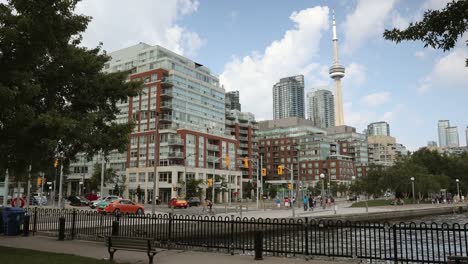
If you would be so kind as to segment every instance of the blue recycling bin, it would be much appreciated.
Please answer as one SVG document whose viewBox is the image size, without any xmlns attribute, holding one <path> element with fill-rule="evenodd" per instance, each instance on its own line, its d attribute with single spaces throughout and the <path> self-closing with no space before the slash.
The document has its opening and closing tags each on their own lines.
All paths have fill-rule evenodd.
<svg viewBox="0 0 468 264">
<path fill-rule="evenodd" d="M 3 216 L 4 234 L 8 236 L 12 236 L 19 235 L 21 231 L 21 226 L 24 222 L 24 218 L 25 212 L 23 208 L 5 207 L 7 208 L 3 208 L 3 213 L 2 211 Z"/>
</svg>

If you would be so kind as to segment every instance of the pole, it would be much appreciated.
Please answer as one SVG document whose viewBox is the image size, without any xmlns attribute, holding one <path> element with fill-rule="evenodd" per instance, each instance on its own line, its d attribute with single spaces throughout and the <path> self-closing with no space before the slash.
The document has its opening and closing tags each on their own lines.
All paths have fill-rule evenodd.
<svg viewBox="0 0 468 264">
<path fill-rule="evenodd" d="M 59 193 L 58 208 L 61 209 L 62 207 L 62 194 L 63 178 L 63 158 L 61 163 L 60 161 L 60 170 L 59 187 Z"/>
<path fill-rule="evenodd" d="M 5 183 L 4 190 L 5 190 L 4 193 L 3 202 L 3 206 L 6 207 L 8 198 L 8 191 L 9 177 L 9 173 L 7 168 L 6 171 L 5 178 L 4 185 Z"/>
<path fill-rule="evenodd" d="M 19 179 L 18 177 L 17 190 L 17 201 L 16 199 L 17 203 L 14 205 L 16 205 L 15 207 L 19 208 L 21 203 L 20 202 L 20 190 L 21 184 Z"/>
<path fill-rule="evenodd" d="M 101 156 L 102 161 L 101 166 L 101 175 L 100 192 L 101 198 L 105 197 L 104 196 L 104 179 L 105 167 L 105 163 L 104 165 L 105 160 L 104 153 L 102 153 L 102 158 Z M 84 186 L 84 178 L 83 180 L 83 188 Z"/>
<path fill-rule="evenodd" d="M 187 200 L 187 178 L 186 173 L 187 175 L 186 164 L 186 157 L 184 160 L 184 195 Z"/>
<path fill-rule="evenodd" d="M 262 200 L 264 195 L 263 182 L 263 175 L 260 175 L 261 190 L 262 198 Z M 263 157 L 261 154 L 260 159 L 260 169 L 263 170 Z"/>
<path fill-rule="evenodd" d="M 42 174 L 41 189 L 40 196 L 39 205 L 42 206 L 42 200 L 44 185 L 45 179 L 45 175 L 43 171 Z"/>
<path fill-rule="evenodd" d="M 295 217 L 295 208 L 293 202 L 294 202 L 294 198 L 292 197 L 293 193 L 294 186 L 293 175 L 293 165 L 291 162 L 291 167 L 290 171 L 291 175 L 291 194 L 290 198 L 291 198 L 292 216 Z"/>
<path fill-rule="evenodd" d="M 213 154 L 213 168 L 212 185 L 212 203 L 214 206 L 215 202 L 215 172 L 216 156 L 214 151 Z"/>
<path fill-rule="evenodd" d="M 417 203 L 415 201 L 415 194 L 414 181 L 412 181 L 412 186 L 413 200 L 413 204 Z"/>
<path fill-rule="evenodd" d="M 322 181 L 322 185 L 321 196 L 323 200 L 324 198 L 324 178 L 322 178 L 321 183 Z"/>
<path fill-rule="evenodd" d="M 459 199 L 461 199 L 460 194 L 459 183 L 457 180 L 457 191 Z"/>
<path fill-rule="evenodd" d="M 27 199 L 26 203 L 26 207 L 28 210 L 30 203 L 30 193 L 31 177 L 31 170 L 32 168 L 30 164 L 29 169 L 27 185 L 27 194 L 26 199 Z"/>
<path fill-rule="evenodd" d="M 256 181 L 257 179 L 256 190 L 256 204 L 258 210 L 259 208 L 259 186 L 260 188 L 259 183 L 259 162 L 258 158 L 256 163 L 257 167 L 257 177 Z"/>
<path fill-rule="evenodd" d="M 159 130 L 158 132 L 159 126 L 159 114 L 156 110 L 155 119 L 154 142 L 154 166 L 153 185 L 152 206 L 152 214 L 155 214 L 156 210 L 156 200 L 157 194 L 159 194 L 158 186 L 159 182 L 159 176 L 157 172 L 157 155 L 159 152 L 159 148 L 158 144 L 159 140 Z"/>
</svg>

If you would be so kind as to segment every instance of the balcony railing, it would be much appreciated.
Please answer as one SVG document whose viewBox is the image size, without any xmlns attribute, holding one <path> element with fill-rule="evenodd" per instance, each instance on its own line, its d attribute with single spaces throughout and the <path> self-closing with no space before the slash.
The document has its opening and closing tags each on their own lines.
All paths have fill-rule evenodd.
<svg viewBox="0 0 468 264">
<path fill-rule="evenodd" d="M 173 118 L 172 115 L 167 114 L 163 114 L 163 116 L 162 114 L 159 121 L 162 122 L 172 122 Z"/>
<path fill-rule="evenodd" d="M 167 141 L 169 145 L 184 145 L 184 141 L 181 139 L 170 139 Z"/>
<path fill-rule="evenodd" d="M 162 102 L 160 106 L 161 109 L 172 109 L 172 103 L 170 102 Z"/>
<path fill-rule="evenodd" d="M 170 87 L 174 85 L 173 80 L 170 79 L 166 77 L 167 78 L 163 78 L 161 81 L 161 85 L 164 87 Z"/>
<path fill-rule="evenodd" d="M 168 155 L 169 158 L 174 158 L 183 159 L 183 153 L 181 152 L 175 151 L 171 151 L 173 152 L 169 152 Z"/>
<path fill-rule="evenodd" d="M 164 97 L 173 97 L 173 93 L 172 89 L 163 89 L 161 92 L 161 96 Z"/>
<path fill-rule="evenodd" d="M 219 147 L 218 145 L 208 144 L 207 145 L 207 149 L 211 151 L 219 151 Z"/>
</svg>

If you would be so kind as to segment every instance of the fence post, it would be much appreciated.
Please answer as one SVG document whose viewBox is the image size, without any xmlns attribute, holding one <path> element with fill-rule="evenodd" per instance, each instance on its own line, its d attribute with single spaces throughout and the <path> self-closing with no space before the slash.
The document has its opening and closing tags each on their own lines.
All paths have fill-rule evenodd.
<svg viewBox="0 0 468 264">
<path fill-rule="evenodd" d="M 231 255 L 234 255 L 234 215 L 231 215 L 231 224 L 230 241 L 230 246 L 231 250 L 230 251 Z"/>
<path fill-rule="evenodd" d="M 75 231 L 76 215 L 76 210 L 74 207 L 72 214 L 72 219 L 71 234 L 71 239 L 74 239 L 75 237 Z"/>
<path fill-rule="evenodd" d="M 119 222 L 115 220 L 112 223 L 112 236 L 118 236 L 119 234 Z"/>
<path fill-rule="evenodd" d="M 173 218 L 173 214 L 171 213 L 169 213 L 169 218 L 168 235 L 168 249 L 170 249 L 170 247 L 172 236 L 172 230 Z"/>
<path fill-rule="evenodd" d="M 398 255 L 397 246 L 397 235 L 396 224 L 394 224 L 393 227 L 393 239 L 394 255 L 394 259 L 396 264 L 398 263 L 398 257 L 397 253 Z"/>
<path fill-rule="evenodd" d="M 30 222 L 30 215 L 28 214 L 27 213 L 24 217 L 23 232 L 24 237 L 29 236 L 29 230 L 30 226 L 29 228 Z"/>
<path fill-rule="evenodd" d="M 33 227 L 33 235 L 35 235 L 37 226 L 37 207 L 34 208 L 34 212 Z"/>
<path fill-rule="evenodd" d="M 59 232 L 58 239 L 59 241 L 63 241 L 65 237 L 65 219 L 63 216 L 59 218 Z"/>
<path fill-rule="evenodd" d="M 263 260 L 263 232 L 258 230 L 256 230 L 254 234 L 254 246 L 255 256 L 254 260 Z"/>
<path fill-rule="evenodd" d="M 308 228 L 309 229 L 308 219 L 306 216 L 305 219 L 304 229 L 305 235 L 305 252 L 306 258 L 309 254 L 309 238 L 308 234 L 309 234 Z"/>
</svg>

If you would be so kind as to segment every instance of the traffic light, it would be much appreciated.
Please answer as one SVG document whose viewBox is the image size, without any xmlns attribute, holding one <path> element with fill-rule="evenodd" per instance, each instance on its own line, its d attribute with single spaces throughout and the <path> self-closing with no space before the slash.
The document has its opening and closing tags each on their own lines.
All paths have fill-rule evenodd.
<svg viewBox="0 0 468 264">
<path fill-rule="evenodd" d="M 279 165 L 277 169 L 277 171 L 278 175 L 282 175 L 283 173 L 283 166 L 281 165 Z"/>
<path fill-rule="evenodd" d="M 43 178 L 39 177 L 37 179 L 37 184 L 38 186 L 42 185 L 42 179 Z"/>
<path fill-rule="evenodd" d="M 267 171 L 266 168 L 262 168 L 262 176 L 266 176 Z"/>
<path fill-rule="evenodd" d="M 243 164 L 244 168 L 248 168 L 249 166 L 248 158 L 246 156 L 243 160 Z"/>
<path fill-rule="evenodd" d="M 55 159 L 54 162 L 53 166 L 56 168 L 58 167 L 59 163 L 58 159 Z"/>
<path fill-rule="evenodd" d="M 226 155 L 225 161 L 226 165 L 226 168 L 229 168 L 230 163 L 230 159 L 229 155 Z"/>
<path fill-rule="evenodd" d="M 290 183 L 288 183 L 288 187 L 287 185 L 288 190 L 292 190 L 292 184 Z"/>
<path fill-rule="evenodd" d="M 212 187 L 213 185 L 213 179 L 207 179 L 208 187 Z"/>
</svg>

